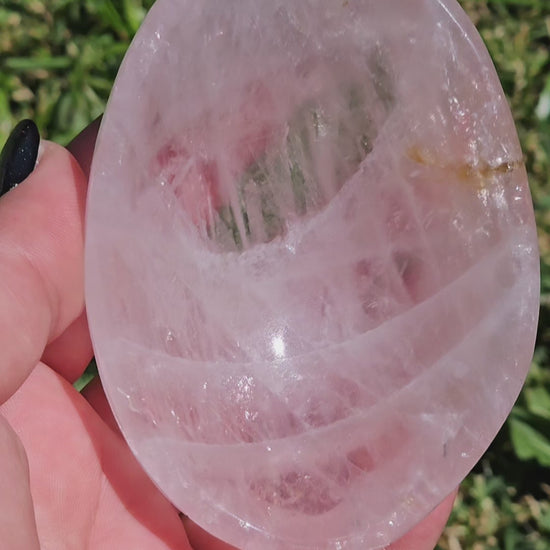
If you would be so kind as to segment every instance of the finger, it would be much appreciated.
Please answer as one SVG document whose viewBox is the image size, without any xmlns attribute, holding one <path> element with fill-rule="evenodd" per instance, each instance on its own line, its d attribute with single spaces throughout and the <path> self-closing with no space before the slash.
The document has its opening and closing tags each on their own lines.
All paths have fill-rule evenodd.
<svg viewBox="0 0 550 550">
<path fill-rule="evenodd" d="M 93 356 L 93 352 L 86 315 L 83 313 L 57 338 L 47 346 L 40 360 L 65 377 L 69 382 L 73 383 L 80 377 L 91 360 Z"/>
<path fill-rule="evenodd" d="M 122 436 L 119 427 L 105 395 L 101 382 L 99 378 L 96 378 L 86 386 L 81 393 L 98 415 L 107 425 L 112 431 Z"/>
<path fill-rule="evenodd" d="M 1 470 L 0 513 L 0 538 L 3 548 L 8 548 L 12 550 L 39 550 L 39 546 L 30 487 L 28 465 L 24 449 L 18 438 L 4 418 L 0 416 L 0 466 Z"/>
<path fill-rule="evenodd" d="M 95 145 L 102 117 L 99 117 L 87 127 L 77 136 L 73 140 L 68 146 L 67 148 L 77 160 L 83 172 L 87 179 L 89 178 Z"/>
<path fill-rule="evenodd" d="M 79 318 L 71 324 L 67 330 L 47 346 L 41 360 L 48 365 L 65 376 L 69 381 L 74 382 L 82 373 L 93 355 L 92 345 L 90 339 L 86 315 L 84 311 Z M 69 144 L 68 149 L 73 155 L 82 169 L 84 176 L 88 179 L 96 140 L 100 122 L 99 117 L 82 132 Z"/>
<path fill-rule="evenodd" d="M 4 358 L 0 366 L 0 402 L 5 401 L 20 385 L 39 360 L 46 345 L 64 332 L 83 311 L 83 227 L 86 180 L 74 157 L 66 149 L 49 142 L 43 142 L 43 152 L 37 168 L 23 183 L 2 197 L 0 201 L 0 346 Z"/>
<path fill-rule="evenodd" d="M 61 377 L 40 362 L 18 391 L 0 408 L 7 420 L 13 425 L 27 452 L 38 534 L 43 547 L 59 548 L 69 540 L 71 548 L 130 548 L 134 550 L 190 550 L 189 545 L 177 513 L 145 474 L 121 437 L 110 430 L 99 418 L 80 394 Z"/>
<path fill-rule="evenodd" d="M 184 525 L 188 538 L 193 550 L 239 550 L 235 547 L 230 545 L 211 535 L 188 518 L 184 517 L 182 521 Z"/>
<path fill-rule="evenodd" d="M 387 550 L 433 550 L 441 536 L 453 507 L 453 504 L 456 497 L 457 491 L 453 491 L 429 516 L 398 541 L 387 548 Z"/>
</svg>

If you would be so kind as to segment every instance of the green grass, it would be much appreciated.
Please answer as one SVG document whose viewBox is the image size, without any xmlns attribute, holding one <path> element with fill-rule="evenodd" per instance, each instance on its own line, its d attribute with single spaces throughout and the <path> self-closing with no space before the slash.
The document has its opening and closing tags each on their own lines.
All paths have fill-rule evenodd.
<svg viewBox="0 0 550 550">
<path fill-rule="evenodd" d="M 34 117 L 44 136 L 65 144 L 88 123 L 102 113 L 118 67 L 131 39 L 152 1 L 126 0 L 9 0 L 0 6 L 0 140 L 3 141 L 16 121 L 24 117 Z"/>
<path fill-rule="evenodd" d="M 550 486 L 543 483 L 550 483 L 550 116 L 550 0 L 463 0 L 462 4 L 477 25 L 493 57 L 516 120 L 529 174 L 540 236 L 542 287 L 541 319 L 534 363 L 525 388 L 510 418 L 491 447 L 462 486 L 450 523 L 440 543 L 440 550 L 550 550 Z M 102 112 L 119 64 L 131 38 L 152 2 L 148 0 L 4 0 L 0 7 L 0 144 L 4 141 L 14 124 L 23 117 L 35 118 L 44 136 L 64 144 Z"/>
</svg>

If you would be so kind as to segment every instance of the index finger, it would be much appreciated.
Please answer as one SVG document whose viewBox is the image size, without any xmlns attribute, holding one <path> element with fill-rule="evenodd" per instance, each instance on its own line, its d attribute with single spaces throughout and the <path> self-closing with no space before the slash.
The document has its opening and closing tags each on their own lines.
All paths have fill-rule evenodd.
<svg viewBox="0 0 550 550">
<path fill-rule="evenodd" d="M 85 310 L 79 317 L 57 338 L 47 346 L 42 357 L 43 362 L 58 372 L 68 380 L 73 383 L 82 373 L 91 360 L 93 353 Z M 76 159 L 88 180 L 97 135 L 101 119 L 99 117 L 74 139 L 67 147 Z"/>
</svg>

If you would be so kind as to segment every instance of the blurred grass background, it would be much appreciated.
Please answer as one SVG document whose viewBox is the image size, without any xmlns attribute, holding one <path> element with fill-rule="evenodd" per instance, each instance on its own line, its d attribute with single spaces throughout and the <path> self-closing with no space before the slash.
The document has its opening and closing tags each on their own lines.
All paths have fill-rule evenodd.
<svg viewBox="0 0 550 550">
<path fill-rule="evenodd" d="M 550 0 L 461 0 L 462 4 L 480 31 L 492 55 L 514 114 L 525 155 L 537 217 L 542 261 L 541 318 L 533 366 L 525 387 L 509 419 L 488 451 L 462 485 L 450 522 L 439 544 L 439 550 L 550 550 L 550 176 Z M 91 121 L 102 113 L 119 64 L 131 38 L 153 1 L 147 0 L 0 0 L 0 146 L 15 123 L 25 117 L 34 118 L 43 136 L 65 144 Z"/>
</svg>

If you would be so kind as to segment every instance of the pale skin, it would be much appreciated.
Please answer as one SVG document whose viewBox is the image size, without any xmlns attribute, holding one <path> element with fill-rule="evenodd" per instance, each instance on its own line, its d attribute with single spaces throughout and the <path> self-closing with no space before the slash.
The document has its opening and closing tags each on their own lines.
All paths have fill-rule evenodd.
<svg viewBox="0 0 550 550">
<path fill-rule="evenodd" d="M 85 197 L 90 161 L 98 125 L 94 123 L 72 143 L 68 150 L 45 141 L 37 168 L 25 181 L 0 199 L 0 404 L 0 540 L 3 548 L 14 550 L 105 550 L 125 548 L 136 550 L 226 550 L 233 548 L 216 539 L 188 520 L 181 520 L 177 510 L 165 499 L 143 472 L 126 445 L 111 414 L 99 382 L 92 383 L 81 396 L 71 385 L 82 373 L 92 357 L 92 349 L 84 312 L 83 253 Z M 390 550 L 432 550 L 440 536 L 452 507 L 454 494 L 448 497 L 428 518 L 397 543 L 391 545 Z"/>
</svg>

